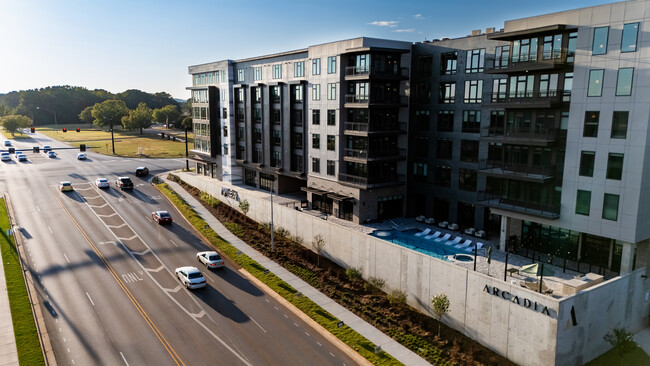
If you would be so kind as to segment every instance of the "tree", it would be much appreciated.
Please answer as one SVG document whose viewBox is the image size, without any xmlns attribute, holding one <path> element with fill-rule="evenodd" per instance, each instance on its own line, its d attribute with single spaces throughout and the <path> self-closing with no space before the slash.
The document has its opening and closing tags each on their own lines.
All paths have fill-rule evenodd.
<svg viewBox="0 0 650 366">
<path fill-rule="evenodd" d="M 245 216 L 247 216 L 247 212 L 249 211 L 250 207 L 250 205 L 248 201 L 246 200 L 242 200 L 239 204 L 239 208 L 241 209 Z"/>
<path fill-rule="evenodd" d="M 604 336 L 604 340 L 611 344 L 614 349 L 620 354 L 619 363 L 622 366 L 625 354 L 629 353 L 638 347 L 637 343 L 636 343 L 632 334 L 623 328 L 614 328 Z"/>
<path fill-rule="evenodd" d="M 11 114 L 11 110 L 6 104 L 2 103 L 0 103 L 0 117 L 5 116 Z"/>
<path fill-rule="evenodd" d="M 317 256 L 317 264 L 319 268 L 320 266 L 319 262 L 320 258 L 320 255 L 323 249 L 324 249 L 325 243 L 323 236 L 320 234 L 318 234 L 313 237 L 312 243 L 312 247 L 315 252 L 316 252 Z"/>
<path fill-rule="evenodd" d="M 184 129 L 192 130 L 193 128 L 193 120 L 191 116 L 190 116 L 183 118 L 181 125 Z"/>
<path fill-rule="evenodd" d="M 122 117 L 122 124 L 125 129 L 134 130 L 139 129 L 141 135 L 143 132 L 143 128 L 147 128 L 151 126 L 152 111 L 144 102 L 140 102 L 136 109 L 129 111 L 129 115 Z"/>
<path fill-rule="evenodd" d="M 94 125 L 101 128 L 108 125 L 110 129 L 116 124 L 121 123 L 121 118 L 129 114 L 129 111 L 124 102 L 120 100 L 108 100 L 94 105 L 92 112 L 93 120 Z"/>
<path fill-rule="evenodd" d="M 431 302 L 431 306 L 435 316 L 438 321 L 438 337 L 440 337 L 440 325 L 442 317 L 446 315 L 449 311 L 450 303 L 445 293 L 440 293 L 432 298 Z"/>
<path fill-rule="evenodd" d="M 89 106 L 84 109 L 81 112 L 78 116 L 80 121 L 90 124 L 93 122 L 92 109 L 93 111 L 94 106 Z"/>
<path fill-rule="evenodd" d="M 153 110 L 153 120 L 156 122 L 165 124 L 168 129 L 170 124 L 175 122 L 180 117 L 180 113 L 176 105 L 167 105 L 161 108 Z"/>
<path fill-rule="evenodd" d="M 0 117 L 0 124 L 4 127 L 5 131 L 9 132 L 13 137 L 15 133 L 19 128 L 25 128 L 29 127 L 33 123 L 31 119 L 25 116 L 19 115 L 9 115 Z"/>
</svg>

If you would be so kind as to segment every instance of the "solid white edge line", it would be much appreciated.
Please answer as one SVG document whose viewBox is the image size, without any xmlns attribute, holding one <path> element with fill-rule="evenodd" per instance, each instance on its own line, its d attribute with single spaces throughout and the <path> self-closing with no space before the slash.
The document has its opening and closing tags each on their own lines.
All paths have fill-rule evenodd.
<svg viewBox="0 0 650 366">
<path fill-rule="evenodd" d="M 174 241 L 170 239 L 170 241 L 175 247 L 179 247 Z"/>
<path fill-rule="evenodd" d="M 68 258 L 64 252 L 63 254 L 66 260 L 69 264 L 71 263 L 69 259 Z"/>
<path fill-rule="evenodd" d="M 254 318 L 250 317 L 251 320 L 263 331 L 265 332 L 263 333 L 267 333 L 267 332 Z"/>
<path fill-rule="evenodd" d="M 93 301 L 87 291 L 86 294 L 92 305 L 95 306 L 95 305 Z"/>
<path fill-rule="evenodd" d="M 129 364 L 126 359 L 123 353 L 121 351 L 120 354 L 124 362 L 127 366 L 129 366 Z"/>
</svg>

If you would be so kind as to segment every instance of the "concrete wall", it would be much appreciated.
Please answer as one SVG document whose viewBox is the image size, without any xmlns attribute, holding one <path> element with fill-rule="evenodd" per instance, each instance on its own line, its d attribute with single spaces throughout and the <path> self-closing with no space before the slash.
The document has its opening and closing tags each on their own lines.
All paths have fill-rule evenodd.
<svg viewBox="0 0 650 366">
<path fill-rule="evenodd" d="M 310 247 L 312 238 L 319 233 L 326 240 L 323 254 L 343 267 L 363 268 L 364 277 L 379 277 L 386 281 L 386 290 L 398 289 L 408 294 L 408 303 L 422 312 L 430 313 L 429 304 L 432 297 L 442 292 L 446 293 L 451 303 L 449 315 L 442 321 L 496 352 L 519 364 L 526 365 L 574 365 L 589 361 L 610 348 L 602 338 L 612 327 L 624 327 L 631 331 L 639 330 L 647 319 L 649 306 L 646 300 L 645 280 L 641 277 L 645 272 L 645 268 L 580 292 L 575 296 L 558 299 L 537 293 L 513 284 L 402 247 L 285 206 L 274 204 L 274 223 L 276 228 L 281 227 L 305 239 L 305 246 Z M 234 207 L 238 207 L 237 201 L 221 195 L 221 187 L 234 188 L 238 193 L 239 199 L 251 202 L 248 216 L 259 222 L 270 222 L 270 196 L 267 192 L 234 187 L 217 181 L 198 178 L 192 173 L 179 173 L 183 180 Z M 571 312 L 573 306 L 578 323 L 573 326 Z"/>
</svg>

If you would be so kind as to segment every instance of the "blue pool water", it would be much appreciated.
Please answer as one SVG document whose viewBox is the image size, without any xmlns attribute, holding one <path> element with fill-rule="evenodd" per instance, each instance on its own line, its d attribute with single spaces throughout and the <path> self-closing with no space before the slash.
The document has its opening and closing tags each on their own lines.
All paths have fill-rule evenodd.
<svg viewBox="0 0 650 366">
<path fill-rule="evenodd" d="M 469 253 L 461 249 L 457 249 L 452 245 L 448 246 L 444 244 L 444 242 L 437 243 L 432 239 L 426 239 L 414 235 L 421 230 L 412 229 L 412 230 L 401 231 L 393 230 L 376 230 L 369 235 L 371 235 L 376 237 L 422 253 L 428 255 L 444 260 L 449 260 L 446 256 L 462 253 L 466 254 Z M 455 236 L 452 235 L 450 239 L 454 240 Z"/>
</svg>

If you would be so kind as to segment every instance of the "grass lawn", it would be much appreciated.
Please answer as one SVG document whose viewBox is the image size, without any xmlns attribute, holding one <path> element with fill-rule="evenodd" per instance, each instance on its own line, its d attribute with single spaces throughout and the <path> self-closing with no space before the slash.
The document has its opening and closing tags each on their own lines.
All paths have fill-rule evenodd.
<svg viewBox="0 0 650 366">
<path fill-rule="evenodd" d="M 45 364 L 41 347 L 35 324 L 31 306 L 28 295 L 13 237 L 6 235 L 6 230 L 10 228 L 10 224 L 4 199 L 0 198 L 0 231 L 2 235 L 0 238 L 0 250 L 2 257 L 13 325 L 17 347 L 19 362 L 20 365 L 43 365 Z"/>
<path fill-rule="evenodd" d="M 116 156 L 127 157 L 175 158 L 185 157 L 185 142 L 163 139 L 158 135 L 147 133 L 141 134 L 137 131 L 127 131 L 116 127 L 114 134 Z M 57 129 L 52 126 L 37 126 L 35 130 L 50 137 L 77 147 L 81 144 L 86 144 L 87 148 L 94 152 L 107 155 L 112 155 L 111 133 L 86 125 L 58 125 Z M 177 130 L 161 130 L 161 132 L 171 132 L 173 136 L 184 139 L 184 132 Z M 188 145 L 193 148 L 193 134 L 188 132 Z M 142 155 L 138 154 L 138 149 L 142 147 Z M 77 127 L 81 128 L 79 134 L 75 131 Z M 61 132 L 65 126 L 68 132 Z M 16 139 L 21 135 L 17 132 Z M 30 138 L 29 134 L 23 136 Z"/>
<path fill-rule="evenodd" d="M 639 346 L 637 349 L 621 358 L 619 353 L 614 349 L 611 350 L 590 362 L 585 365 L 587 366 L 615 366 L 619 365 L 632 366 L 641 366 L 650 365 L 650 357 Z"/>
</svg>

